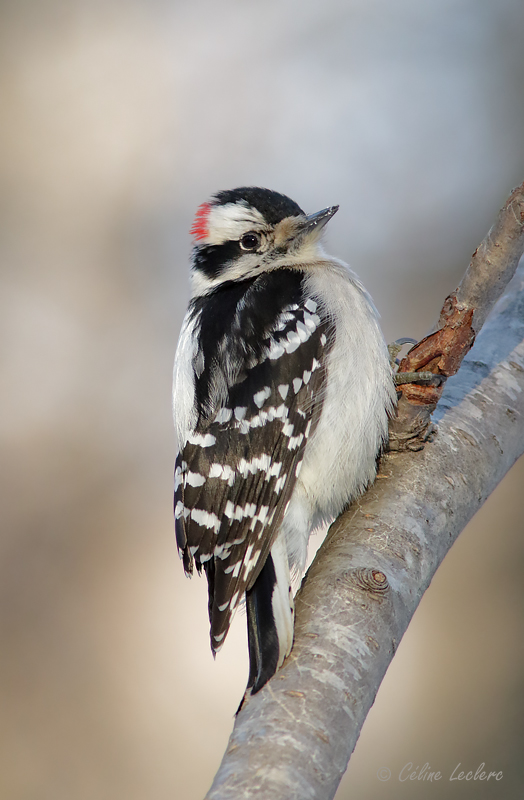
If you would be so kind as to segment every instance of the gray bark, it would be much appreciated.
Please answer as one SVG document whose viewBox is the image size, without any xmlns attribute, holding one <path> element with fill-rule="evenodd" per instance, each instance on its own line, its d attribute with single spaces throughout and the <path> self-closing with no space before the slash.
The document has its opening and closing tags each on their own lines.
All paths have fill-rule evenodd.
<svg viewBox="0 0 524 800">
<path fill-rule="evenodd" d="M 524 248 L 524 184 L 520 184 L 510 195 L 489 232 L 472 256 L 471 262 L 458 288 L 453 294 L 461 307 L 473 309 L 472 327 L 476 334 L 480 331 L 489 313 L 511 279 L 517 267 Z M 441 315 L 440 325 L 444 321 Z"/>
<path fill-rule="evenodd" d="M 380 473 L 372 488 L 331 525 L 328 536 L 306 576 L 296 601 L 295 643 L 291 655 L 275 676 L 258 694 L 248 699 L 238 717 L 224 758 L 207 797 L 211 800 L 229 800 L 233 798 L 271 798 L 275 800 L 326 800 L 334 795 L 384 674 L 420 600 L 440 563 L 460 532 L 524 450 L 524 269 L 520 269 L 487 321 L 456 377 L 449 379 L 434 416 L 440 427 L 436 440 L 420 452 L 389 453 L 382 461 Z M 515 260 L 516 246 L 509 255 Z"/>
</svg>

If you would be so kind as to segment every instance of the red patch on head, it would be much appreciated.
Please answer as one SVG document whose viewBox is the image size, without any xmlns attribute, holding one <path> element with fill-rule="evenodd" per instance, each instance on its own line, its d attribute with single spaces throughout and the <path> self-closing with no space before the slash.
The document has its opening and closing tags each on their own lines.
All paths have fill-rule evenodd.
<svg viewBox="0 0 524 800">
<path fill-rule="evenodd" d="M 211 204 L 207 203 L 203 203 L 197 210 L 194 221 L 190 230 L 190 234 L 194 236 L 194 238 L 198 240 L 205 239 L 208 234 L 208 218 L 211 208 Z"/>
</svg>

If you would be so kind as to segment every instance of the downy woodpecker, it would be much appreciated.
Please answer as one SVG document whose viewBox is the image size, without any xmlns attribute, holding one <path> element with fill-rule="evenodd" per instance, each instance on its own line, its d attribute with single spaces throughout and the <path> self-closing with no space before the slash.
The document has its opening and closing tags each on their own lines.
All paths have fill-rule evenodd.
<svg viewBox="0 0 524 800">
<path fill-rule="evenodd" d="M 194 237 L 190 301 L 181 332 L 174 366 L 174 414 L 179 449 L 175 471 L 175 510 L 177 542 L 186 574 L 204 569 L 208 580 L 211 647 L 214 654 L 223 646 L 234 611 L 246 596 L 250 668 L 247 688 L 254 694 L 270 679 L 292 648 L 294 607 L 291 578 L 303 574 L 310 534 L 334 518 L 375 479 L 377 456 L 387 439 L 388 421 L 396 396 L 387 351 L 372 300 L 353 272 L 341 261 L 326 254 L 320 240 L 325 225 L 338 209 L 337 205 L 308 216 L 288 197 L 266 189 L 250 187 L 219 192 L 199 208 L 191 231 Z"/>
</svg>

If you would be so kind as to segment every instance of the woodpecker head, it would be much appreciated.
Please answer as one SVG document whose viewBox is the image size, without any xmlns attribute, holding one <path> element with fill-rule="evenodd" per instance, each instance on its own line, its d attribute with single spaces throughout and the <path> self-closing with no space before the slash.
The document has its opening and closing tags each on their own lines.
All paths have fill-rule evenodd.
<svg viewBox="0 0 524 800">
<path fill-rule="evenodd" d="M 322 230 L 331 217 L 337 212 L 339 206 L 333 206 L 311 215 L 307 216 L 296 203 L 284 195 L 262 188 L 245 187 L 219 192 L 208 202 L 199 207 L 191 231 L 195 241 L 193 253 L 193 286 L 195 294 L 203 294 L 227 281 L 246 279 L 262 272 L 284 266 L 306 265 L 323 258 L 320 240 Z"/>
</svg>

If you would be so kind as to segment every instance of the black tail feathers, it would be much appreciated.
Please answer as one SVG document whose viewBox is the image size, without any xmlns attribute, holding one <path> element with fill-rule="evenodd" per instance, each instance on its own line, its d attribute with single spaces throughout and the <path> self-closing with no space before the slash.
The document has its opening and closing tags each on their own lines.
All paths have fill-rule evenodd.
<svg viewBox="0 0 524 800">
<path fill-rule="evenodd" d="M 250 668 L 247 688 L 253 695 L 260 690 L 276 671 L 278 665 L 280 649 L 276 623 L 274 615 L 272 599 L 277 580 L 272 556 L 270 553 L 252 588 L 246 592 L 246 601 Z"/>
</svg>

